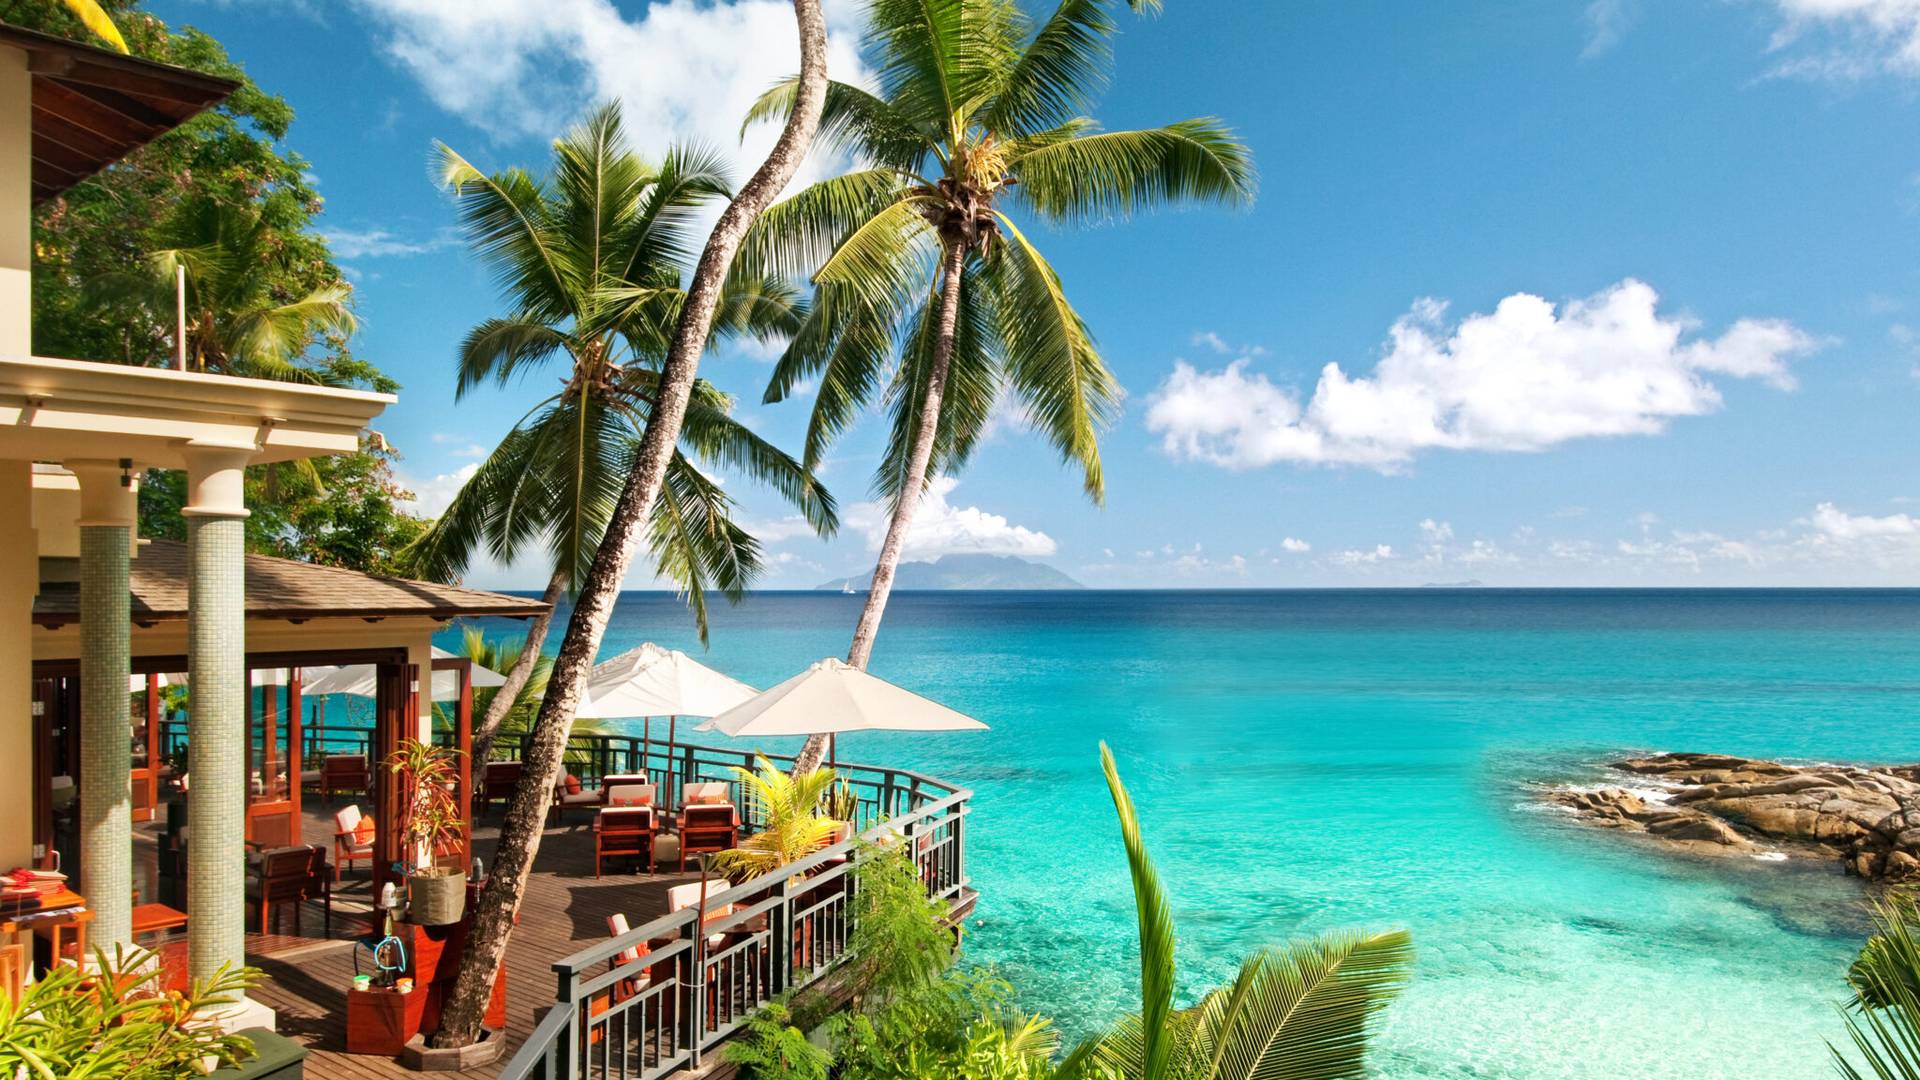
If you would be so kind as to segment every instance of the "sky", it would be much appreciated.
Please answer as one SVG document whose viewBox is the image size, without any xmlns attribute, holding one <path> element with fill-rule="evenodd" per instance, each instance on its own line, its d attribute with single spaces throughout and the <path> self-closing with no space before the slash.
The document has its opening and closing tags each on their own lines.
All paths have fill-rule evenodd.
<svg viewBox="0 0 1920 1080">
<path fill-rule="evenodd" d="M 1247 140 L 1262 178 L 1251 209 L 1183 209 L 1077 231 L 1030 225 L 1127 394 L 1123 415 L 1101 439 L 1107 489 L 1100 507 L 1009 407 L 965 472 L 936 482 L 910 537 L 910 559 L 974 550 L 1033 557 L 1096 587 L 1671 585 L 1920 585 L 1920 0 L 1593 0 L 1589 3 L 1168 0 L 1159 18 L 1122 16 L 1113 83 L 1093 114 L 1112 130 L 1217 115 Z M 205 29 L 298 114 L 287 144 L 309 160 L 363 326 L 354 349 L 403 383 L 400 401 L 377 421 L 422 512 L 437 509 L 551 378 L 454 397 L 454 346 L 470 326 L 507 308 L 460 238 L 451 202 L 428 174 L 435 139 L 485 167 L 546 167 L 549 141 L 596 102 L 618 98 L 642 152 L 691 139 L 722 149 L 745 176 L 776 133 L 738 134 L 746 104 L 798 64 L 790 7 L 779 0 L 645 3 L 584 0 L 153 0 L 157 15 Z M 843 529 L 823 542 L 750 480 L 722 476 L 768 556 L 764 587 L 803 587 L 869 569 L 885 520 L 868 489 L 884 433 L 871 417 L 836 445 L 821 475 L 842 505 Z M 773 350 L 732 346 L 708 353 L 700 374 L 737 396 L 736 416 L 797 454 L 809 401 L 761 404 Z M 832 75 L 863 82 L 858 3 L 828 1 Z M 538 588 L 546 571 L 530 561 L 474 567 L 472 585 Z M 801 182 L 846 165 L 817 155 Z"/>
</svg>

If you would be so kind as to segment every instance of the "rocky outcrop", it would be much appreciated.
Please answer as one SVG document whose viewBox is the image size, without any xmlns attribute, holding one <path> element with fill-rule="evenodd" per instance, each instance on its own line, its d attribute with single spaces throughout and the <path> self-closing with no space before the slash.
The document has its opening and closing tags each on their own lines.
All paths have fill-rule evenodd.
<svg viewBox="0 0 1920 1080">
<path fill-rule="evenodd" d="M 1849 872 L 1870 880 L 1904 883 L 1920 882 L 1920 766 L 1862 768 L 1845 766 L 1796 767 L 1772 762 L 1705 754 L 1664 754 L 1613 763 L 1612 768 L 1632 776 L 1635 789 L 1553 790 L 1547 797 L 1593 824 L 1639 832 L 1677 846 L 1705 853 L 1758 855 L 1788 847 L 1839 859 Z"/>
</svg>

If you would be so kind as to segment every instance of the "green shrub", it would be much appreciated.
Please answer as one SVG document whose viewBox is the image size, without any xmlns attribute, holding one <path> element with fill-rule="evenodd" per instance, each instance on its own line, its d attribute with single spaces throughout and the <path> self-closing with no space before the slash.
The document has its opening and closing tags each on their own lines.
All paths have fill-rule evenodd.
<svg viewBox="0 0 1920 1080">
<path fill-rule="evenodd" d="M 168 1080 L 205 1073 L 208 1060 L 217 1066 L 235 1064 L 255 1056 L 251 1043 L 243 1037 L 222 1033 L 201 1017 L 208 1010 L 232 1003 L 260 978 L 257 971 L 221 969 L 214 977 L 181 993 L 160 988 L 164 971 L 155 954 L 135 948 L 109 955 L 96 949 L 96 971 L 84 971 L 73 965 L 60 965 L 27 989 L 17 1004 L 0 997 L 0 1077 L 47 1080 Z"/>
</svg>

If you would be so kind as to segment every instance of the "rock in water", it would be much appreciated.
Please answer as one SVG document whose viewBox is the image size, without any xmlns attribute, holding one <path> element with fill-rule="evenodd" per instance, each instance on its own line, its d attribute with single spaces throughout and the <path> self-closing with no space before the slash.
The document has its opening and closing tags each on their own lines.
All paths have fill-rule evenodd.
<svg viewBox="0 0 1920 1080">
<path fill-rule="evenodd" d="M 1589 791 L 1552 791 L 1547 797 L 1592 824 L 1642 833 L 1678 847 L 1705 853 L 1756 854 L 1781 846 L 1795 847 L 1841 861 L 1850 873 L 1887 883 L 1920 883 L 1920 765 L 1869 768 L 1846 766 L 1797 767 L 1772 762 L 1709 754 L 1664 754 L 1613 763 L 1620 772 L 1651 780 L 1670 793 L 1659 803 L 1618 787 Z"/>
</svg>

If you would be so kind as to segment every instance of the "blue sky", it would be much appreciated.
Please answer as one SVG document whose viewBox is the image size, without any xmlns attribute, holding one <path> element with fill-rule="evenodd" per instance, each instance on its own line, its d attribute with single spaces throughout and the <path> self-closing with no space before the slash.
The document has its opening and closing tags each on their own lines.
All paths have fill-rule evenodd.
<svg viewBox="0 0 1920 1080">
<path fill-rule="evenodd" d="M 1114 85 L 1096 115 L 1114 129 L 1217 114 L 1253 146 L 1263 185 L 1251 211 L 1195 210 L 1040 237 L 1128 394 L 1124 416 L 1104 440 L 1108 503 L 1097 509 L 1011 410 L 965 474 L 940 485 L 914 537 L 918 554 L 980 549 L 1030 555 L 1100 586 L 1408 585 L 1473 579 L 1492 584 L 1920 584 L 1920 115 L 1920 6 L 1905 0 L 1598 0 L 1592 4 L 1169 1 L 1157 20 L 1123 19 Z M 299 113 L 289 144 L 310 159 L 364 325 L 356 348 L 406 387 L 378 427 L 404 453 L 403 474 L 429 510 L 524 408 L 530 388 L 453 397 L 453 345 L 470 325 L 502 309 L 485 275 L 459 245 L 450 204 L 427 176 L 431 141 L 442 138 L 485 167 L 545 164 L 547 140 L 594 100 L 619 96 L 642 149 L 699 138 L 749 161 L 763 144 L 734 138 L 744 102 L 795 65 L 790 10 L 776 0 L 727 3 L 479 0 L 155 0 L 157 14 L 207 29 Z M 736 479 L 728 484 L 769 547 L 768 587 L 803 586 L 869 568 L 878 513 L 864 505 L 880 432 L 868 423 L 839 445 L 825 475 L 849 520 L 833 542 L 797 535 L 780 504 Z M 797 450 L 805 404 L 760 405 L 769 357 L 735 349 L 709 355 L 701 373 L 740 398 L 739 413 L 772 439 Z M 830 6 L 836 77 L 859 78 L 856 7 Z M 530 565 L 476 569 L 476 585 L 536 585 L 545 574 Z"/>
</svg>

